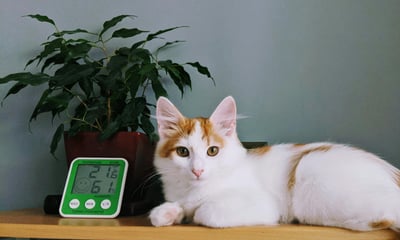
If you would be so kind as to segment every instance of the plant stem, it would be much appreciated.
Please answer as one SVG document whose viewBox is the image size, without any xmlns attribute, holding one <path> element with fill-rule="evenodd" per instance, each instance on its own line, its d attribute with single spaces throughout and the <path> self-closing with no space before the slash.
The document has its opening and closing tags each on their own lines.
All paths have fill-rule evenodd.
<svg viewBox="0 0 400 240">
<path fill-rule="evenodd" d="M 106 57 L 107 63 L 109 62 L 110 58 L 110 57 L 107 53 L 107 48 L 105 44 L 105 42 L 102 38 L 101 36 L 99 39 L 99 41 L 101 44 L 101 46 L 98 46 L 102 51 L 105 57 Z"/>
<path fill-rule="evenodd" d="M 107 53 L 107 48 L 105 44 L 105 43 L 111 39 L 111 38 L 107 40 L 104 41 L 102 37 L 100 35 L 99 37 L 99 41 L 101 44 L 100 48 L 103 52 L 104 55 L 106 59 L 107 65 L 110 60 L 110 56 Z M 107 124 L 110 124 L 111 120 L 112 111 L 111 104 L 111 91 L 108 91 L 107 102 Z"/>
<path fill-rule="evenodd" d="M 145 85 L 143 86 L 143 90 L 141 96 L 142 97 L 144 97 L 146 92 L 147 87 L 151 84 L 150 83 L 149 81 L 145 81 Z"/>
<path fill-rule="evenodd" d="M 109 96 L 107 98 L 107 123 L 110 124 L 111 120 L 112 109 L 111 108 L 111 96 L 110 98 L 111 93 L 109 91 Z"/>
</svg>

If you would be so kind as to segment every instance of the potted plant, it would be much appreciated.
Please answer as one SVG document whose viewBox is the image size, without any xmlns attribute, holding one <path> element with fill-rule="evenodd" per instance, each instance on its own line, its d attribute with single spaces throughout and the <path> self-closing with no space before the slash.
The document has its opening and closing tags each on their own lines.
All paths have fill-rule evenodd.
<svg viewBox="0 0 400 240">
<path fill-rule="evenodd" d="M 10 74 L 0 79 L 0 84 L 15 82 L 2 101 L 9 96 L 18 93 L 27 86 L 34 87 L 42 85 L 46 86 L 30 117 L 30 123 L 43 113 L 50 113 L 53 119 L 57 117 L 61 119 L 61 123 L 57 127 L 50 145 L 50 152 L 54 155 L 58 145 L 63 136 L 66 147 L 72 146 L 72 151 L 82 147 L 84 152 L 70 152 L 66 149 L 68 162 L 76 156 L 102 155 L 117 156 L 130 158 L 130 179 L 126 180 L 129 189 L 125 192 L 133 195 L 142 180 L 147 176 L 148 168 L 151 168 L 152 148 L 149 139 L 155 139 L 155 129 L 150 119 L 151 108 L 155 106 L 148 98 L 152 95 L 156 97 L 168 95 L 165 85 L 168 80 L 181 91 L 182 96 L 187 88 L 191 88 L 191 77 L 184 67 L 192 67 L 199 73 L 206 76 L 214 81 L 207 68 L 197 62 L 177 63 L 170 59 L 159 59 L 159 54 L 162 50 L 180 43 L 182 41 L 167 41 L 160 37 L 163 34 L 183 27 L 181 26 L 151 32 L 137 28 L 117 28 L 118 24 L 125 19 L 136 17 L 132 15 L 120 15 L 104 22 L 99 32 L 93 32 L 80 28 L 72 30 L 60 30 L 52 19 L 43 15 L 35 14 L 26 16 L 54 26 L 54 31 L 41 46 L 43 47 L 41 52 L 27 62 L 25 69 L 36 63 L 35 69 L 41 68 L 38 72 L 31 72 L 27 71 Z M 126 46 L 110 48 L 112 42 L 118 39 L 125 39 Z M 93 150 L 89 150 L 84 143 L 97 143 Z M 125 155 L 120 153 L 125 148 L 132 151 Z M 106 149 L 111 149 L 111 153 L 104 153 Z M 120 141 L 118 137 L 128 137 Z M 151 41 L 154 51 L 149 47 Z M 154 48 L 155 43 L 160 44 Z M 141 129 L 145 134 L 139 133 Z"/>
</svg>

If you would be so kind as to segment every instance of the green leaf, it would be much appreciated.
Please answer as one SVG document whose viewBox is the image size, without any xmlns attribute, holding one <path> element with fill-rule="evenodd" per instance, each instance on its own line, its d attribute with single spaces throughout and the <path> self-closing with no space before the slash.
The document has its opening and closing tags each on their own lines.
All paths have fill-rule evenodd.
<svg viewBox="0 0 400 240">
<path fill-rule="evenodd" d="M 128 92 L 125 84 L 121 81 L 116 81 L 116 82 L 113 86 L 112 85 L 110 98 L 111 102 L 110 102 L 113 113 L 117 113 L 112 115 L 113 117 L 118 116 L 126 104 L 126 100 L 128 97 Z"/>
<path fill-rule="evenodd" d="M 29 60 L 26 64 L 24 68 L 25 69 L 31 64 L 37 60 L 40 59 L 40 55 L 37 56 Z"/>
<path fill-rule="evenodd" d="M 133 101 L 134 107 L 127 113 L 135 117 L 140 116 L 138 115 L 142 114 L 145 109 L 146 105 L 146 99 L 143 97 L 136 97 L 138 98 L 134 98 Z"/>
<path fill-rule="evenodd" d="M 184 91 L 184 87 L 187 86 L 191 88 L 191 79 L 190 75 L 186 72 L 182 65 L 175 63 L 170 60 L 165 60 L 167 61 L 160 61 L 159 64 L 163 69 L 165 69 L 168 74 L 172 79 L 181 92 L 181 93 L 183 97 Z"/>
<path fill-rule="evenodd" d="M 92 47 L 93 46 L 86 41 L 85 42 L 77 43 L 79 44 L 69 45 L 67 47 L 67 56 L 65 60 L 67 62 L 73 59 L 80 59 L 85 58 Z"/>
<path fill-rule="evenodd" d="M 151 83 L 153 90 L 155 94 L 156 99 L 157 99 L 161 96 L 165 96 L 166 97 L 168 96 L 167 92 L 159 80 L 152 80 Z"/>
<path fill-rule="evenodd" d="M 39 102 L 35 108 L 34 112 L 32 114 L 30 121 L 31 121 L 36 118 L 39 114 L 47 112 L 51 112 L 54 120 L 55 116 L 66 109 L 68 106 L 73 96 L 71 93 L 67 92 L 64 91 L 53 96 L 50 96 L 48 91 L 47 90 L 46 95 L 43 94 L 41 100 L 40 98 Z"/>
<path fill-rule="evenodd" d="M 146 49 L 142 48 L 136 48 L 130 50 L 129 59 L 133 64 L 149 64 L 151 61 L 151 55 L 152 55 L 150 51 Z"/>
<path fill-rule="evenodd" d="M 120 124 L 120 128 L 125 128 L 130 127 L 131 132 L 132 131 L 136 131 L 139 127 L 139 122 L 140 116 L 141 116 L 147 112 L 146 107 L 146 99 L 143 97 L 138 97 L 130 100 L 125 106 L 123 110 L 119 116 L 118 116 L 117 120 Z"/>
<path fill-rule="evenodd" d="M 174 81 L 175 84 L 178 85 L 178 82 L 184 86 L 188 86 L 191 90 L 192 86 L 192 84 L 190 75 L 187 73 L 183 66 L 182 66 L 178 64 L 174 64 L 174 66 L 179 72 L 179 77 L 175 77 L 172 75 L 170 75 Z M 182 95 L 183 97 L 184 91 L 183 87 L 181 90 Z"/>
<path fill-rule="evenodd" d="M 139 71 L 139 73 L 142 77 L 144 79 L 150 79 L 152 87 L 157 98 L 160 96 L 167 96 L 167 92 L 160 82 L 159 75 L 157 67 L 155 63 L 151 63 L 142 66 Z"/>
<path fill-rule="evenodd" d="M 46 89 L 42 94 L 41 98 L 40 98 L 35 107 L 34 111 L 32 113 L 29 121 L 31 122 L 32 120 L 36 119 L 36 118 L 39 113 L 38 114 L 40 107 L 47 98 L 50 93 L 51 93 L 51 89 Z"/>
<path fill-rule="evenodd" d="M 86 41 L 76 44 L 67 46 L 69 51 L 68 57 L 72 58 L 73 59 L 78 58 L 82 58 L 87 55 L 91 48 L 92 50 L 92 45 Z"/>
<path fill-rule="evenodd" d="M 3 100 L 7 98 L 9 95 L 18 93 L 21 90 L 27 86 L 29 85 L 23 83 L 17 82 L 14 86 L 10 88 L 6 95 L 3 99 Z"/>
<path fill-rule="evenodd" d="M 57 148 L 58 144 L 60 141 L 63 135 L 64 131 L 64 124 L 60 124 L 57 128 L 53 136 L 50 147 L 50 151 L 53 156 L 54 156 L 55 152 Z"/>
<path fill-rule="evenodd" d="M 180 65 L 172 62 L 171 60 L 168 60 L 164 61 L 159 61 L 159 64 L 166 72 L 172 79 L 177 87 L 178 87 L 182 94 L 184 93 L 184 87 L 185 83 L 182 80 L 180 70 L 177 68 L 181 66 Z"/>
<path fill-rule="evenodd" d="M 68 136 L 74 136 L 80 132 L 87 130 L 91 130 L 89 129 L 87 129 L 85 124 L 81 121 L 72 120 L 70 123 L 70 126 L 67 132 L 68 132 Z"/>
<path fill-rule="evenodd" d="M 74 64 L 68 64 L 61 68 L 56 71 L 55 76 L 51 78 L 50 85 L 51 86 L 67 86 L 75 83 L 79 81 L 84 78 L 89 78 L 95 74 L 97 70 L 93 64 L 83 64 L 81 65 L 73 63 Z"/>
<path fill-rule="evenodd" d="M 136 28 L 131 29 L 121 28 L 123 29 L 119 29 L 113 32 L 112 37 L 115 38 L 127 38 L 135 36 L 148 31 L 141 30 Z"/>
<path fill-rule="evenodd" d="M 102 141 L 103 141 L 109 138 L 113 135 L 118 131 L 120 130 L 120 124 L 116 121 L 109 123 L 108 125 L 101 134 L 99 139 Z"/>
<path fill-rule="evenodd" d="M 144 44 L 145 42 L 146 44 L 146 40 L 141 40 L 141 41 L 134 43 L 131 47 L 132 50 L 137 48 Z"/>
<path fill-rule="evenodd" d="M 120 48 L 116 50 L 115 49 L 115 54 L 118 55 L 128 56 L 130 53 L 130 48 L 124 47 L 122 47 Z"/>
<path fill-rule="evenodd" d="M 196 68 L 199 73 L 204 75 L 213 80 L 215 86 L 215 81 L 213 77 L 211 75 L 207 67 L 206 67 L 202 65 L 198 62 L 187 62 L 186 64 L 190 65 L 195 68 Z"/>
<path fill-rule="evenodd" d="M 142 84 L 143 82 L 146 78 L 139 74 L 138 73 L 140 66 L 136 65 L 135 65 L 126 70 L 126 80 L 127 80 L 126 84 L 128 85 L 130 92 L 131 96 L 136 96 L 139 88 Z"/>
<path fill-rule="evenodd" d="M 153 133 L 155 129 L 152 122 L 150 120 L 150 116 L 146 114 L 143 114 L 140 119 L 140 126 L 144 132 L 148 135 L 152 134 Z"/>
<path fill-rule="evenodd" d="M 117 117 L 117 121 L 120 122 L 121 126 L 125 127 L 133 125 L 137 125 L 137 120 L 138 114 L 135 113 L 136 107 L 134 99 L 133 100 L 128 102 L 121 111 L 120 115 Z"/>
<path fill-rule="evenodd" d="M 106 68 L 112 72 L 116 71 L 117 72 L 121 72 L 124 67 L 125 67 L 128 62 L 128 56 L 120 55 L 115 55 L 111 57 L 110 60 L 107 65 Z"/>
<path fill-rule="evenodd" d="M 170 70 L 174 75 L 179 76 L 179 71 L 176 69 L 175 69 L 174 65 L 178 65 L 170 60 L 165 60 L 163 61 L 159 61 L 158 63 L 161 67 L 162 68 L 168 73 L 168 70 Z"/>
<path fill-rule="evenodd" d="M 63 45 L 63 43 L 64 39 L 60 38 L 59 38 L 52 40 L 53 41 L 43 43 L 42 45 L 44 45 L 44 49 L 39 55 L 32 59 L 28 61 L 26 65 L 25 64 L 25 68 L 35 61 L 38 60 L 38 63 L 39 65 L 43 58 L 45 58 L 51 54 L 52 54 L 59 51 Z"/>
<path fill-rule="evenodd" d="M 153 124 L 150 119 L 151 113 L 151 111 L 148 106 L 152 106 L 155 107 L 151 104 L 147 104 L 146 102 L 146 105 L 142 113 L 140 120 L 140 126 L 143 131 L 149 136 L 152 136 L 154 133 L 155 129 Z"/>
<path fill-rule="evenodd" d="M 0 78 L 0 84 L 6 83 L 11 81 L 15 81 L 20 83 L 29 85 L 34 86 L 40 85 L 44 83 L 49 81 L 50 76 L 46 74 L 41 73 L 35 74 L 33 74 L 29 72 L 19 72 L 21 73 L 16 73 L 10 74 L 2 78 Z"/>
<path fill-rule="evenodd" d="M 71 30 L 66 30 L 58 32 L 53 33 L 51 36 L 59 37 L 63 37 L 65 35 L 70 35 L 80 33 L 85 33 L 95 35 L 95 34 L 88 31 L 87 30 L 78 28 L 79 29 Z"/>
<path fill-rule="evenodd" d="M 65 62 L 65 60 L 66 56 L 62 53 L 60 53 L 48 58 L 43 64 L 41 70 L 42 74 L 46 69 L 52 65 L 64 64 Z"/>
<path fill-rule="evenodd" d="M 42 57 L 45 57 L 50 54 L 53 53 L 57 48 L 57 50 L 61 49 L 64 44 L 63 44 L 65 41 L 65 39 L 61 38 L 56 38 L 51 41 L 47 42 L 45 42 L 42 44 L 41 45 L 45 46 L 44 51 L 40 53 L 41 58 Z"/>
<path fill-rule="evenodd" d="M 93 91 L 93 82 L 91 78 L 81 78 L 83 79 L 79 80 L 79 85 L 82 90 L 85 94 L 87 98 L 90 97 L 90 96 Z"/>
<path fill-rule="evenodd" d="M 157 37 L 157 36 L 174 30 L 180 28 L 189 27 L 187 26 L 177 26 L 179 27 L 175 27 L 161 30 L 154 33 L 149 34 L 146 39 L 148 41 L 150 41 Z"/>
<path fill-rule="evenodd" d="M 108 30 L 114 26 L 127 17 L 137 17 L 133 15 L 119 15 L 103 23 L 103 28 L 99 35 L 100 37 Z"/>
<path fill-rule="evenodd" d="M 156 50 L 156 53 L 166 48 L 176 44 L 179 43 L 186 42 L 181 40 L 177 40 L 172 42 L 167 42 Z"/>
<path fill-rule="evenodd" d="M 30 17 L 37 20 L 41 22 L 46 22 L 51 24 L 52 25 L 56 27 L 55 22 L 53 20 L 48 17 L 44 15 L 36 14 L 34 15 L 30 14 L 32 15 L 27 15 L 24 17 Z"/>
</svg>

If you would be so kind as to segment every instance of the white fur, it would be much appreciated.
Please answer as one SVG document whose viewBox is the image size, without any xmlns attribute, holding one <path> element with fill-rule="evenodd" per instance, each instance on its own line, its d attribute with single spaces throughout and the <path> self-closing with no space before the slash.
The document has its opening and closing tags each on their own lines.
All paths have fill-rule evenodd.
<svg viewBox="0 0 400 240">
<path fill-rule="evenodd" d="M 275 145 L 264 154 L 253 154 L 243 148 L 236 134 L 236 106 L 233 98 L 227 97 L 217 108 L 210 118 L 214 126 L 218 126 L 217 131 L 224 137 L 224 143 L 217 156 L 211 157 L 206 154 L 208 146 L 218 146 L 217 142 L 208 143 L 202 139 L 203 133 L 198 123 L 191 135 L 182 137 L 176 145 L 187 147 L 190 151 L 190 155 L 187 159 L 174 154 L 172 159 L 162 158 L 156 154 L 154 163 L 161 176 L 167 202 L 153 209 L 150 214 L 150 220 L 154 226 L 166 226 L 181 222 L 184 216 L 195 223 L 211 227 L 227 227 L 257 225 L 273 225 L 281 223 L 289 223 L 296 218 L 302 223 L 341 227 L 357 230 L 373 230 L 370 223 L 384 221 L 393 221 L 393 229 L 400 228 L 400 189 L 398 185 L 398 170 L 371 153 L 344 145 L 329 143 L 316 143 L 299 146 L 288 144 Z M 168 116 L 183 117 L 166 98 L 161 98 L 158 103 L 159 124 L 171 124 L 170 119 L 163 123 L 163 109 L 168 109 Z M 327 151 L 311 151 L 300 159 L 295 172 L 295 182 L 292 188 L 288 187 L 290 171 L 293 167 L 293 160 L 299 154 L 322 146 L 329 147 Z M 169 139 L 161 132 L 157 150 Z M 194 168 L 200 168 L 204 170 L 199 179 L 190 171 Z M 167 129 L 165 125 L 158 129 Z"/>
</svg>

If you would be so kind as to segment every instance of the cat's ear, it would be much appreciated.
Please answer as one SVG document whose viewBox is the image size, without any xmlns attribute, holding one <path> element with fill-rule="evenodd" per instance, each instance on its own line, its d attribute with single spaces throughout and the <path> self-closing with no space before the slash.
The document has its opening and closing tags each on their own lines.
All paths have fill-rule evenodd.
<svg viewBox="0 0 400 240">
<path fill-rule="evenodd" d="M 210 118 L 210 120 L 214 125 L 220 127 L 223 132 L 226 136 L 229 136 L 236 132 L 236 119 L 237 115 L 236 111 L 236 104 L 234 98 L 231 96 L 229 96 L 224 99 L 221 102 L 217 107 L 212 114 Z"/>
<path fill-rule="evenodd" d="M 160 97 L 157 102 L 156 111 L 156 115 L 158 126 L 158 130 L 160 137 L 167 137 L 172 130 L 176 130 L 178 125 L 179 121 L 185 117 L 179 112 L 179 111 L 168 99 L 164 97 Z"/>
</svg>

